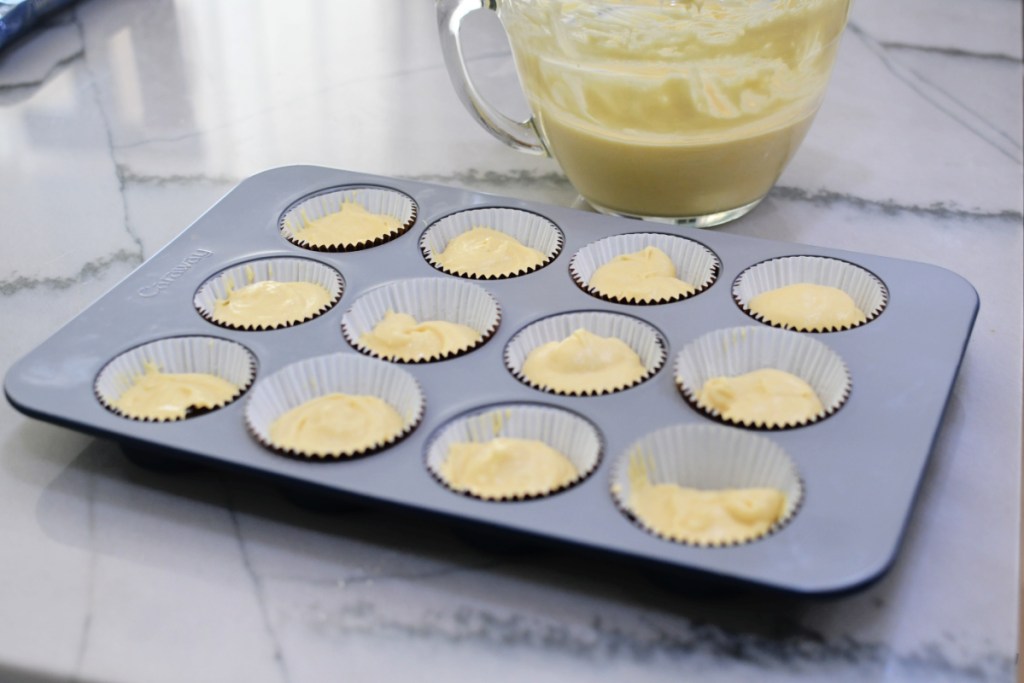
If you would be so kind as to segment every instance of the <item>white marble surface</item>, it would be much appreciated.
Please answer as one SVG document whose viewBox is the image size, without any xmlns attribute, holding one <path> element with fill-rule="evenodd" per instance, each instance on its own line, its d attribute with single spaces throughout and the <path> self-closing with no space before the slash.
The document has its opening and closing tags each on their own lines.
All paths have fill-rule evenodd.
<svg viewBox="0 0 1024 683">
<path fill-rule="evenodd" d="M 769 198 L 750 216 L 721 230 L 931 262 L 963 274 L 981 293 L 980 313 L 901 554 L 891 572 L 864 592 L 825 601 L 742 595 L 690 599 L 567 555 L 494 557 L 404 516 L 365 512 L 328 516 L 297 509 L 268 484 L 212 472 L 157 474 L 128 464 L 115 444 L 26 418 L 0 403 L 0 680 L 122 681 L 514 680 L 1005 681 L 1013 678 L 1017 627 L 1021 432 L 1022 230 L 1021 4 L 1014 0 L 856 0 L 824 107 L 801 150 Z M 270 167 L 306 163 L 423 180 L 559 204 L 576 198 L 552 161 L 515 154 L 477 128 L 457 102 L 443 70 L 431 4 L 425 0 L 261 1 L 83 0 L 0 53 L 0 226 L 0 370 L 30 350 L 166 243 L 241 179 Z M 497 40 L 474 40 L 475 70 L 494 80 L 491 91 L 518 106 L 508 55 Z"/>
</svg>

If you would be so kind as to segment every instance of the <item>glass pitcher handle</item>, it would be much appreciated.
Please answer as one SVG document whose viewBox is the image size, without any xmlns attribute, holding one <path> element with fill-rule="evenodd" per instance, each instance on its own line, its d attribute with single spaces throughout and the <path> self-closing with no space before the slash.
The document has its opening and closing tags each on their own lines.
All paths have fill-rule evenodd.
<svg viewBox="0 0 1024 683">
<path fill-rule="evenodd" d="M 437 0 L 436 4 L 440 41 L 447 70 L 457 95 L 469 113 L 487 130 L 497 138 L 514 149 L 531 154 L 547 155 L 547 151 L 536 131 L 532 117 L 522 121 L 517 121 L 503 114 L 483 99 L 473 84 L 465 63 L 460 36 L 461 22 L 470 12 L 481 9 L 497 10 L 497 0 Z"/>
</svg>

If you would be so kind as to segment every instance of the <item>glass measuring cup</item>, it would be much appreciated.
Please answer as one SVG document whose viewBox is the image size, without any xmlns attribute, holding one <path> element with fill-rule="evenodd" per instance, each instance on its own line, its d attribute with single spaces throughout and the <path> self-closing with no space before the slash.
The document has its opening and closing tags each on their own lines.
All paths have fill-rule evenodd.
<svg viewBox="0 0 1024 683">
<path fill-rule="evenodd" d="M 849 0 L 436 0 L 443 55 L 456 92 L 475 119 L 500 140 L 518 150 L 554 157 L 581 196 L 598 211 L 705 228 L 733 220 L 752 210 L 770 190 L 801 143 L 823 98 L 849 8 Z M 523 122 L 511 119 L 481 97 L 466 69 L 460 37 L 464 17 L 478 9 L 495 10 L 508 35 L 519 79 L 533 115 Z"/>
</svg>

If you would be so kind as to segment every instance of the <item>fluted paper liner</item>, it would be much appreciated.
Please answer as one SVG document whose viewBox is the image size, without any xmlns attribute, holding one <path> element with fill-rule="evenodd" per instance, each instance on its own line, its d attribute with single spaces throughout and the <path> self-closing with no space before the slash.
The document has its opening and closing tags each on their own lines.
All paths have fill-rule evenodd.
<svg viewBox="0 0 1024 683">
<path fill-rule="evenodd" d="M 125 418 L 141 421 L 163 422 L 184 419 L 216 410 L 230 404 L 247 391 L 255 378 L 256 360 L 252 353 L 242 345 L 225 339 L 206 336 L 182 336 L 165 338 L 146 343 L 123 352 L 106 364 L 98 374 L 94 383 L 94 392 L 101 404 L 108 409 Z M 238 387 L 238 392 L 230 399 L 217 406 L 190 411 L 182 418 L 151 418 L 126 415 L 114 405 L 145 371 L 149 364 L 166 373 L 198 373 L 214 375 Z"/>
<path fill-rule="evenodd" d="M 418 322 L 438 320 L 465 325 L 477 331 L 481 336 L 476 342 L 456 351 L 428 358 L 411 360 L 383 358 L 393 362 L 428 362 L 450 358 L 467 353 L 479 347 L 492 337 L 500 322 L 500 308 L 496 300 L 482 287 L 474 283 L 438 277 L 403 280 L 387 284 L 368 291 L 359 297 L 342 318 L 342 331 L 347 341 L 360 352 L 376 357 L 382 357 L 361 343 L 361 336 L 373 330 L 389 311 L 411 315 Z"/>
<path fill-rule="evenodd" d="M 586 292 L 597 298 L 618 303 L 649 305 L 669 303 L 692 297 L 704 291 L 714 283 L 720 270 L 720 262 L 715 253 L 701 243 L 675 235 L 659 233 L 633 233 L 608 237 L 584 246 L 574 254 L 569 266 L 570 273 L 575 283 Z M 601 291 L 589 284 L 595 272 L 601 267 L 619 256 L 641 251 L 648 247 L 656 247 L 665 253 L 676 268 L 676 277 L 694 287 L 695 292 L 658 299 L 637 299 L 633 297 L 621 297 Z"/>
<path fill-rule="evenodd" d="M 288 208 L 282 215 L 279 222 L 280 233 L 290 242 L 305 249 L 326 252 L 338 252 L 353 251 L 378 246 L 396 238 L 408 231 L 416 221 L 418 210 L 416 202 L 406 194 L 390 188 L 371 186 L 348 186 L 325 190 L 305 197 Z M 398 227 L 386 234 L 373 239 L 324 245 L 312 245 L 301 237 L 301 231 L 308 223 L 340 211 L 344 202 L 356 202 L 372 214 L 390 216 L 398 221 Z"/>
<path fill-rule="evenodd" d="M 675 381 L 686 400 L 700 412 L 728 423 L 757 428 L 778 429 L 802 426 L 823 419 L 838 410 L 848 397 L 851 385 L 850 375 L 844 362 L 833 350 L 818 340 L 797 332 L 765 327 L 746 326 L 716 330 L 698 338 L 686 346 L 676 356 Z M 817 395 L 823 407 L 820 413 L 805 421 L 766 424 L 741 422 L 726 419 L 716 410 L 698 403 L 696 396 L 707 380 L 721 376 L 732 377 L 765 368 L 772 368 L 790 373 L 806 381 Z"/>
<path fill-rule="evenodd" d="M 771 259 L 758 263 L 744 270 L 734 281 L 732 292 L 733 298 L 743 311 L 758 321 L 774 326 L 809 332 L 829 332 L 858 327 L 877 318 L 887 305 L 888 293 L 886 286 L 876 275 L 857 265 L 836 258 L 815 256 L 790 256 Z M 867 319 L 863 322 L 839 327 L 817 328 L 798 328 L 771 320 L 750 310 L 749 303 L 757 295 L 779 288 L 799 283 L 808 283 L 838 288 L 848 294 Z"/>
<path fill-rule="evenodd" d="M 666 357 L 666 344 L 660 332 L 650 324 L 628 315 L 598 311 L 580 311 L 549 316 L 530 324 L 515 334 L 506 347 L 504 358 L 506 366 L 513 375 L 522 382 L 539 390 L 562 395 L 599 395 L 617 392 L 638 385 L 653 376 L 664 364 Z M 639 357 L 646 372 L 634 382 L 621 386 L 575 392 L 563 392 L 547 388 L 532 382 L 523 374 L 522 369 L 527 357 L 532 350 L 546 343 L 562 341 L 581 328 L 601 337 L 617 337 L 627 344 Z"/>
<path fill-rule="evenodd" d="M 461 277 L 477 279 L 502 279 L 524 275 L 544 267 L 558 256 L 564 243 L 564 238 L 560 229 L 550 220 L 532 212 L 509 208 L 481 208 L 462 211 L 445 217 L 429 226 L 422 235 L 420 245 L 423 255 L 431 265 L 443 272 Z M 468 272 L 458 272 L 447 269 L 437 262 L 435 255 L 444 251 L 450 241 L 459 235 L 476 227 L 490 228 L 507 234 L 526 246 L 538 250 L 547 257 L 536 266 L 512 273 L 501 275 L 480 275 Z"/>
<path fill-rule="evenodd" d="M 338 301 L 343 293 L 344 282 L 339 272 L 330 266 L 310 259 L 291 257 L 271 257 L 241 263 L 221 271 L 202 284 L 194 296 L 193 304 L 203 318 L 212 323 L 229 329 L 266 330 L 290 327 L 313 319 L 331 309 Z M 330 297 L 329 302 L 317 311 L 301 319 L 285 320 L 275 324 L 245 325 L 241 326 L 217 320 L 214 316 L 216 301 L 225 299 L 231 289 L 237 290 L 247 285 L 268 280 L 283 282 L 307 282 L 319 285 L 327 291 Z"/>
<path fill-rule="evenodd" d="M 392 445 L 412 432 L 421 421 L 425 407 L 422 390 L 413 376 L 402 368 L 379 360 L 348 353 L 335 353 L 310 358 L 291 364 L 263 379 L 254 386 L 245 408 L 245 420 L 250 431 L 261 444 L 279 454 L 311 460 L 330 460 L 368 454 Z M 325 455 L 306 453 L 273 444 L 270 438 L 270 425 L 279 417 L 293 408 L 314 399 L 332 393 L 375 396 L 392 406 L 402 418 L 403 426 L 398 432 L 370 447 L 351 451 L 341 451 Z"/>
<path fill-rule="evenodd" d="M 440 427 L 431 438 L 426 452 L 426 466 L 433 477 L 454 492 L 486 500 L 499 501 L 514 501 L 542 497 L 576 486 L 593 473 L 599 464 L 602 452 L 602 440 L 597 428 L 583 417 L 564 409 L 540 404 L 522 403 L 512 403 L 484 407 L 459 416 Z M 550 490 L 537 492 L 511 491 L 501 496 L 488 496 L 452 486 L 443 476 L 442 466 L 453 443 L 485 442 L 499 437 L 539 440 L 568 458 L 576 469 L 577 475 L 573 480 Z"/>
<path fill-rule="evenodd" d="M 775 533 L 790 522 L 801 506 L 804 495 L 803 483 L 793 461 L 778 444 L 766 437 L 729 427 L 707 424 L 697 425 L 689 424 L 666 427 L 650 433 L 635 441 L 613 464 L 611 476 L 611 494 L 618 508 L 644 530 L 665 540 L 704 547 L 715 547 L 745 544 Z M 631 504 L 631 487 L 629 469 L 633 459 L 640 459 L 650 482 L 654 484 L 670 484 L 703 490 L 750 488 L 770 488 L 780 490 L 785 496 L 784 508 L 778 520 L 764 534 L 723 543 L 699 543 L 659 532 L 634 513 Z"/>
</svg>

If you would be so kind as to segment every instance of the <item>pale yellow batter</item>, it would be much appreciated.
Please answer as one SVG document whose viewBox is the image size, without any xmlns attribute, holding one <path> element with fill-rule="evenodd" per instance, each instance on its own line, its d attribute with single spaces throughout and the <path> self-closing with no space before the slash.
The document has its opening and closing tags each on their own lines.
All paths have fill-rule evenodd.
<svg viewBox="0 0 1024 683">
<path fill-rule="evenodd" d="M 546 261 L 546 255 L 540 251 L 524 245 L 506 233 L 487 227 L 475 227 L 453 238 L 440 253 L 434 254 L 434 260 L 448 271 L 467 275 L 499 277 L 513 275 L 541 265 Z"/>
<path fill-rule="evenodd" d="M 393 407 L 376 396 L 332 393 L 308 401 L 286 412 L 271 423 L 269 430 L 270 445 L 305 455 L 321 457 L 354 455 L 385 443 L 401 434 L 404 424 L 403 419 Z"/>
<path fill-rule="evenodd" d="M 295 231 L 295 238 L 312 246 L 321 247 L 342 247 L 355 246 L 385 237 L 401 227 L 400 220 L 390 215 L 370 213 L 362 204 L 347 199 L 340 206 L 338 211 L 310 221 L 303 214 L 303 225 Z"/>
<path fill-rule="evenodd" d="M 773 0 L 755 3 L 697 0 L 639 3 L 582 2 L 575 0 L 499 2 L 499 15 L 508 29 L 521 81 L 547 145 L 581 195 L 599 206 L 616 211 L 665 216 L 696 216 L 738 207 L 763 198 L 797 148 L 821 102 L 849 6 L 849 0 Z M 660 5 L 657 10 L 636 5 Z"/>
<path fill-rule="evenodd" d="M 611 296 L 621 299 L 642 302 L 662 301 L 694 293 L 695 289 L 692 285 L 678 278 L 676 268 L 667 254 L 655 246 L 649 246 L 640 251 L 619 255 L 601 266 L 594 272 L 589 281 L 589 285 L 605 296 Z"/>
<path fill-rule="evenodd" d="M 584 329 L 578 329 L 563 340 L 544 344 L 532 350 L 527 356 L 522 368 L 523 375 L 532 384 L 561 393 L 583 393 L 613 391 L 630 385 L 640 380 L 647 372 L 638 355 L 621 339 L 596 335 Z"/>
<path fill-rule="evenodd" d="M 482 336 L 479 332 L 468 326 L 441 320 L 433 320 L 417 322 L 413 316 L 407 314 L 388 311 L 380 322 L 370 331 L 360 336 L 359 343 L 367 349 L 386 359 L 406 361 L 425 360 L 440 358 L 465 349 L 478 342 Z"/>
<path fill-rule="evenodd" d="M 748 541 L 764 535 L 783 516 L 786 500 L 784 492 L 771 488 L 751 488 L 703 490 L 668 483 L 652 484 L 640 458 L 634 456 L 630 462 L 630 499 L 628 503 L 631 510 L 643 523 L 656 532 L 672 540 L 704 545 L 718 545 Z"/>
<path fill-rule="evenodd" d="M 265 280 L 250 284 L 238 289 L 228 288 L 227 298 L 216 300 L 211 316 L 215 322 L 236 327 L 269 328 L 301 322 L 323 310 L 331 301 L 331 294 L 323 286 L 309 282 L 280 282 L 272 280 Z"/>
<path fill-rule="evenodd" d="M 499 437 L 485 442 L 453 443 L 440 469 L 443 478 L 452 488 L 486 498 L 498 498 L 544 494 L 571 483 L 578 475 L 576 468 L 568 458 L 542 441 L 531 439 Z"/>
<path fill-rule="evenodd" d="M 823 406 L 811 386 L 802 379 L 792 374 L 772 368 L 765 368 L 733 377 L 717 377 L 707 380 L 696 396 L 699 406 L 716 409 L 724 419 L 745 424 L 768 426 L 779 426 L 803 423 L 823 413 Z"/>
<path fill-rule="evenodd" d="M 128 417 L 161 421 L 179 420 L 185 418 L 190 410 L 212 409 L 225 405 L 240 393 L 241 388 L 215 375 L 204 373 L 164 373 L 155 365 L 147 363 L 143 374 L 135 378 L 133 384 L 111 405 Z"/>
<path fill-rule="evenodd" d="M 801 331 L 817 331 L 848 328 L 866 322 L 866 316 L 845 291 L 834 287 L 809 283 L 797 283 L 761 293 L 747 302 L 750 311 L 761 316 L 767 321 Z"/>
</svg>

